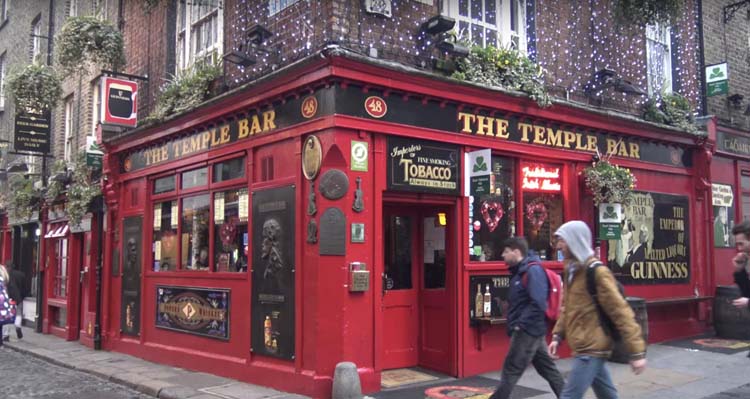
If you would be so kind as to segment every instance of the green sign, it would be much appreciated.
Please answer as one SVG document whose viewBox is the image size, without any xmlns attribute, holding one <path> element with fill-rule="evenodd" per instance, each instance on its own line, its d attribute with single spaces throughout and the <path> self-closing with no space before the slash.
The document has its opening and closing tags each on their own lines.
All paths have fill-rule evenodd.
<svg viewBox="0 0 750 399">
<path fill-rule="evenodd" d="M 90 152 L 86 152 L 86 165 L 91 167 L 95 170 L 101 170 L 103 165 L 103 154 L 99 153 L 100 154 Z"/>
<path fill-rule="evenodd" d="M 725 81 L 711 82 L 707 83 L 707 96 L 713 96 L 725 94 L 728 94 L 729 90 L 728 89 L 728 81 L 724 80 Z"/>
<path fill-rule="evenodd" d="M 358 141 L 351 141 L 351 171 L 361 171 L 365 172 L 368 171 L 368 142 Z"/>
<path fill-rule="evenodd" d="M 707 96 L 714 96 L 724 94 L 728 94 L 728 72 L 727 63 L 722 63 L 720 64 L 710 65 L 705 67 L 705 75 L 707 86 Z"/>
<path fill-rule="evenodd" d="M 621 225 L 618 223 L 600 223 L 599 225 L 598 238 L 602 240 L 619 240 L 621 237 Z"/>
</svg>

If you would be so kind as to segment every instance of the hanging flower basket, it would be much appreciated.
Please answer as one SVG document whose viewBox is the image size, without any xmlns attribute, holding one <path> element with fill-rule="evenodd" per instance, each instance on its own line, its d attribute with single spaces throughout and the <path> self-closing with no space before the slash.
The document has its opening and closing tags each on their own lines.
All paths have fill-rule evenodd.
<svg viewBox="0 0 750 399">
<path fill-rule="evenodd" d="M 629 169 L 620 167 L 610 163 L 609 159 L 603 159 L 593 163 L 583 171 L 586 187 L 593 194 L 594 204 L 597 206 L 602 203 L 618 203 L 625 204 L 629 203 L 631 195 L 636 183 L 636 179 Z"/>
<path fill-rule="evenodd" d="M 34 63 L 27 66 L 15 73 L 12 73 L 8 81 L 8 89 L 12 97 L 17 111 L 28 110 L 48 110 L 53 108 L 59 100 L 62 94 L 61 82 L 55 70 L 50 66 Z"/>
<path fill-rule="evenodd" d="M 99 64 L 116 71 L 125 64 L 124 45 L 122 34 L 113 24 L 108 21 L 89 16 L 68 18 L 56 38 L 56 43 L 58 50 L 58 63 L 66 73 L 72 73 L 89 64 Z"/>
<path fill-rule="evenodd" d="M 681 14 L 685 9 L 685 0 L 616 0 L 614 10 L 615 20 L 621 24 L 639 26 L 652 25 L 657 23 L 672 24 L 678 20 Z"/>
</svg>

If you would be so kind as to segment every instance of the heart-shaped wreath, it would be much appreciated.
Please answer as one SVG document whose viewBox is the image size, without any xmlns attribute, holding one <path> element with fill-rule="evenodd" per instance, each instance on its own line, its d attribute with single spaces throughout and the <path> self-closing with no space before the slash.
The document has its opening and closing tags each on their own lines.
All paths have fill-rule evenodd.
<svg viewBox="0 0 750 399">
<path fill-rule="evenodd" d="M 543 225 L 548 217 L 548 210 L 547 206 L 542 197 L 540 197 L 533 200 L 528 204 L 526 206 L 526 217 L 531 223 L 535 230 L 540 230 Z"/>
<path fill-rule="evenodd" d="M 490 232 L 493 232 L 497 227 L 504 214 L 504 211 L 500 202 L 494 201 L 490 201 L 486 200 L 481 203 L 480 211 L 485 222 Z"/>
<path fill-rule="evenodd" d="M 229 251 L 234 243 L 236 237 L 237 231 L 237 227 L 233 218 L 232 220 L 228 220 L 223 223 L 220 229 L 220 238 L 225 251 Z"/>
</svg>

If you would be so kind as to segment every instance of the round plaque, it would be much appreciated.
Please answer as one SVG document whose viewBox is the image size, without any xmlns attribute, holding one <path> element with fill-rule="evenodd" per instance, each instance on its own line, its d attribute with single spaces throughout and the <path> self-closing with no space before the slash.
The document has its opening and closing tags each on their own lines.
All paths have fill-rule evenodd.
<svg viewBox="0 0 750 399">
<path fill-rule="evenodd" d="M 348 190 L 349 186 L 349 180 L 346 174 L 340 170 L 332 169 L 322 175 L 319 185 L 319 190 L 322 196 L 330 200 L 334 200 L 342 198 Z"/>
<path fill-rule="evenodd" d="M 317 175 L 320 169 L 322 160 L 322 150 L 320 140 L 315 136 L 309 136 L 305 141 L 302 154 L 302 168 L 304 176 L 309 180 L 313 180 Z"/>
</svg>

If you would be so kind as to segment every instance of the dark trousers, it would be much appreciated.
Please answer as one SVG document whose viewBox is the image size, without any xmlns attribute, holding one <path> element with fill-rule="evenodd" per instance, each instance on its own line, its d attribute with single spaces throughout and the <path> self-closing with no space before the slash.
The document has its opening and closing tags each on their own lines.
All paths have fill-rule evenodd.
<svg viewBox="0 0 750 399">
<path fill-rule="evenodd" d="M 564 379 L 556 367 L 548 352 L 544 336 L 534 337 L 519 329 L 512 334 L 510 348 L 503 365 L 500 384 L 489 399 L 509 399 L 513 389 L 529 364 L 533 365 L 539 375 L 546 379 L 558 399 L 564 386 Z"/>
</svg>

